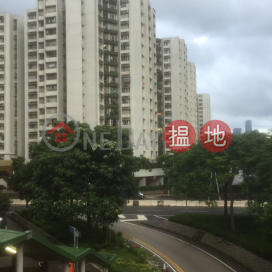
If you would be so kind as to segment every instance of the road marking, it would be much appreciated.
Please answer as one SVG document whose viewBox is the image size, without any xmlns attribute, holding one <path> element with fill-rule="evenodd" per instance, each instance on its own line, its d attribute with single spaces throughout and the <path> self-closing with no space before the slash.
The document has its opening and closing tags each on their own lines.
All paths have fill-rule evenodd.
<svg viewBox="0 0 272 272">
<path fill-rule="evenodd" d="M 167 265 L 174 271 L 181 272 L 185 272 L 182 269 L 169 258 L 165 255 L 156 249 L 145 243 L 137 239 L 125 234 L 123 234 L 123 236 L 130 240 L 131 240 L 139 244 L 145 248 L 150 251 L 158 257 L 164 261 L 166 261 Z"/>
<path fill-rule="evenodd" d="M 221 263 L 234 272 L 236 272 L 236 271 L 226 264 L 214 256 L 203 250 L 193 245 L 192 246 L 201 251 L 205 253 L 216 260 Z"/>
<path fill-rule="evenodd" d="M 153 216 L 164 220 L 168 220 L 168 219 L 155 215 Z"/>
<path fill-rule="evenodd" d="M 184 244 L 190 245 L 203 252 L 207 254 L 208 255 L 221 263 L 234 272 L 238 272 L 236 271 L 230 267 L 228 265 L 217 258 L 209 253 L 191 244 L 180 239 L 170 235 L 164 233 L 159 231 L 153 230 L 151 231 L 156 232 L 172 238 L 181 242 L 186 243 Z M 151 230 L 150 228 L 145 227 L 137 225 L 135 225 L 131 223 L 124 222 L 124 223 L 133 225 L 138 227 L 145 228 Z"/>
<path fill-rule="evenodd" d="M 127 218 L 123 215 L 122 214 L 118 215 L 119 218 L 122 219 Z"/>
<path fill-rule="evenodd" d="M 147 221 L 148 219 L 143 215 L 136 215 L 138 219 L 121 219 L 120 222 L 133 221 Z M 125 216 L 122 218 L 127 218 Z"/>
<path fill-rule="evenodd" d="M 139 221 L 140 220 L 149 220 L 143 215 L 137 215 Z"/>
</svg>

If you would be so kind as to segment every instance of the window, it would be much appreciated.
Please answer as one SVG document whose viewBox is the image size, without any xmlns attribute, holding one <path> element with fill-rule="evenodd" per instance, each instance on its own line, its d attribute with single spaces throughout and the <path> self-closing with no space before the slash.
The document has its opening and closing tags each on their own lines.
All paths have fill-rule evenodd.
<svg viewBox="0 0 272 272">
<path fill-rule="evenodd" d="M 47 74 L 46 76 L 47 80 L 56 80 L 57 78 L 57 74 Z"/>
<path fill-rule="evenodd" d="M 37 84 L 30 84 L 29 87 L 29 89 L 37 89 Z"/>
<path fill-rule="evenodd" d="M 128 3 L 121 3 L 121 8 L 124 8 L 128 6 Z"/>
<path fill-rule="evenodd" d="M 29 104 L 29 109 L 37 109 L 37 104 Z"/>
<path fill-rule="evenodd" d="M 57 63 L 55 62 L 50 62 L 46 64 L 46 68 L 49 69 L 53 69 L 57 68 Z"/>
<path fill-rule="evenodd" d="M 56 40 L 50 40 L 46 41 L 46 47 L 56 46 L 57 45 Z"/>
<path fill-rule="evenodd" d="M 39 88 L 39 92 L 42 93 L 44 92 L 44 87 L 42 86 L 40 87 Z"/>
<path fill-rule="evenodd" d="M 122 104 L 129 104 L 130 102 L 130 97 L 122 97 Z"/>
<path fill-rule="evenodd" d="M 129 50 L 129 44 L 128 43 L 125 43 L 121 44 L 121 50 Z"/>
<path fill-rule="evenodd" d="M 44 120 L 40 120 L 40 122 L 39 120 L 40 126 L 44 126 L 45 122 Z"/>
<path fill-rule="evenodd" d="M 49 58 L 56 57 L 57 56 L 57 52 L 55 51 L 47 51 L 46 53 L 46 57 Z"/>
<path fill-rule="evenodd" d="M 129 18 L 129 13 L 127 12 L 121 12 L 120 15 L 121 19 L 124 18 Z"/>
<path fill-rule="evenodd" d="M 44 98 L 39 98 L 39 104 L 44 104 Z"/>
<path fill-rule="evenodd" d="M 123 115 L 130 114 L 130 108 L 122 108 L 122 113 Z"/>
<path fill-rule="evenodd" d="M 129 24 L 127 23 L 123 24 L 125 23 L 121 24 L 121 29 L 128 29 L 129 28 Z"/>
<path fill-rule="evenodd" d="M 52 13 L 56 12 L 56 6 L 52 6 L 50 7 L 46 7 L 46 13 Z"/>
<path fill-rule="evenodd" d="M 29 66 L 29 69 L 37 69 L 37 65 L 35 64 L 29 64 L 28 68 Z"/>
<path fill-rule="evenodd" d="M 36 13 L 29 13 L 28 15 L 28 19 L 31 20 L 37 19 L 36 18 Z"/>
<path fill-rule="evenodd" d="M 44 76 L 39 76 L 39 80 L 40 82 L 44 82 Z"/>
<path fill-rule="evenodd" d="M 130 119 L 126 118 L 128 119 L 122 119 L 123 126 L 124 125 L 130 125 Z"/>
<path fill-rule="evenodd" d="M 128 87 L 123 87 L 122 89 L 122 93 L 130 93 L 130 88 Z"/>
<path fill-rule="evenodd" d="M 130 55 L 128 54 L 122 54 L 121 57 L 121 61 L 129 61 L 130 59 Z"/>
<path fill-rule="evenodd" d="M 57 85 L 47 85 L 46 87 L 47 91 L 56 91 L 57 89 Z"/>
<path fill-rule="evenodd" d="M 56 35 L 56 29 L 47 29 L 46 31 L 46 35 Z"/>
<path fill-rule="evenodd" d="M 40 115 L 44 115 L 45 113 L 45 109 L 39 109 L 39 113 Z"/>
<path fill-rule="evenodd" d="M 46 18 L 46 24 L 52 24 L 56 23 L 56 17 L 49 17 L 51 18 Z"/>
<path fill-rule="evenodd" d="M 29 94 L 29 99 L 37 99 L 37 94 Z"/>
<path fill-rule="evenodd" d="M 125 32 L 126 33 L 122 33 L 121 36 L 121 40 L 128 40 L 129 38 L 129 33 Z"/>
<path fill-rule="evenodd" d="M 47 97 L 47 103 L 52 103 L 57 102 L 57 96 L 51 96 Z"/>
<path fill-rule="evenodd" d="M 130 71 L 130 65 L 122 65 L 121 67 L 121 71 Z"/>
<path fill-rule="evenodd" d="M 53 114 L 57 113 L 57 108 L 47 108 L 47 112 L 46 110 L 47 114 Z"/>
</svg>

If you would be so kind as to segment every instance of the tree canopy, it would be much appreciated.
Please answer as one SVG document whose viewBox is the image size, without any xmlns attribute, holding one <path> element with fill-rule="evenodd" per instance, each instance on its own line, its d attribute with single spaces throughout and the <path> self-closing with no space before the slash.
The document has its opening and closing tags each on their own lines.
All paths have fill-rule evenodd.
<svg viewBox="0 0 272 272">
<path fill-rule="evenodd" d="M 26 163 L 23 158 L 18 158 L 13 160 L 14 172 L 14 188 L 20 193 L 20 197 L 30 201 L 29 212 L 37 219 L 44 220 L 56 218 L 71 219 L 80 215 L 87 217 L 89 223 L 92 222 L 98 225 L 107 226 L 112 223 L 117 221 L 122 208 L 126 201 L 121 195 L 126 192 L 131 195 L 135 194 L 137 190 L 137 185 L 134 178 L 134 173 L 144 167 L 150 169 L 150 162 L 146 159 L 142 157 L 138 158 L 133 155 L 133 147 L 122 151 L 118 147 L 117 136 L 118 130 L 116 127 L 102 126 L 97 126 L 93 130 L 85 123 L 79 124 L 80 130 L 80 137 L 75 147 L 68 151 L 64 152 L 56 152 L 47 147 L 43 141 L 37 144 L 30 146 L 31 161 Z M 68 134 L 67 143 L 56 143 L 54 134 L 47 136 L 48 142 L 55 147 L 62 148 L 70 145 L 76 139 L 76 134 Z M 96 134 L 97 143 L 93 149 L 87 141 L 86 151 L 84 149 L 84 133 L 88 135 L 91 142 Z M 129 130 L 122 130 L 123 148 L 129 145 Z M 75 131 L 75 124 L 69 121 L 68 126 Z M 111 134 L 104 134 L 104 140 L 100 137 L 102 132 Z M 61 128 L 58 133 L 66 132 Z"/>
</svg>

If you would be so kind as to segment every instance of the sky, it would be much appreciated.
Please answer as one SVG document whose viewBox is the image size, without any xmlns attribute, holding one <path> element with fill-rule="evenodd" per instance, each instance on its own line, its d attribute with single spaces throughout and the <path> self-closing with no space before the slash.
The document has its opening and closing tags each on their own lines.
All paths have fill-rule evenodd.
<svg viewBox="0 0 272 272">
<path fill-rule="evenodd" d="M 197 93 L 209 93 L 211 97 L 211 104 L 212 120 L 221 120 L 227 123 L 231 129 L 236 128 L 245 129 L 245 120 L 252 120 L 252 128 L 265 132 L 272 127 L 272 18 L 271 14 L 272 6 L 272 1 L 265 0 L 158 0 L 150 0 L 152 7 L 156 10 L 157 22 L 157 38 L 172 37 L 179 37 L 186 41 L 188 53 L 188 61 L 195 62 L 197 74 Z M 25 9 L 36 8 L 36 0 L 0 0 L 0 12 L 8 12 L 23 16 Z"/>
</svg>

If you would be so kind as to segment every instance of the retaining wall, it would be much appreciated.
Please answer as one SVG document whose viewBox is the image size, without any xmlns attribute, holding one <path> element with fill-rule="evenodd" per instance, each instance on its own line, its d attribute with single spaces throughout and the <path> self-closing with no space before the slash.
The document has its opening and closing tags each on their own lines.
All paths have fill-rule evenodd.
<svg viewBox="0 0 272 272">
<path fill-rule="evenodd" d="M 169 200 L 128 200 L 127 206 L 186 206 L 186 202 L 185 200 L 181 201 Z M 208 207 L 205 202 L 191 201 L 187 201 L 187 206 L 190 207 Z M 247 201 L 234 201 L 234 207 L 247 207 L 246 205 Z M 217 206 L 219 207 L 223 207 L 224 205 L 224 201 L 217 201 Z M 230 201 L 228 201 L 228 208 L 230 205 Z"/>
<path fill-rule="evenodd" d="M 198 237 L 200 242 L 209 246 L 225 254 L 234 259 L 241 264 L 246 267 L 250 270 L 254 272 L 272 272 L 272 263 L 269 262 L 252 253 L 247 250 L 240 247 L 234 244 L 224 240 L 223 239 L 202 231 L 180 224 L 175 223 L 166 221 L 157 227 L 159 228 L 191 238 L 195 238 Z"/>
</svg>

